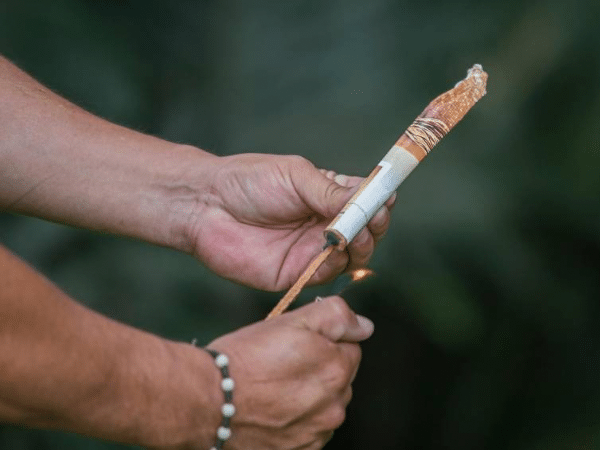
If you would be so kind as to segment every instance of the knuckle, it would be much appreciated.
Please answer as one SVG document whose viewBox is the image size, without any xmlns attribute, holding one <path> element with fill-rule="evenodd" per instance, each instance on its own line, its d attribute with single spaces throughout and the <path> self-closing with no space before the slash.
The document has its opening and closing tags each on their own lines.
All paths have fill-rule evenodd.
<svg viewBox="0 0 600 450">
<path fill-rule="evenodd" d="M 325 422 L 325 427 L 331 430 L 339 428 L 342 425 L 346 418 L 346 409 L 341 405 L 335 405 L 330 408 L 327 414 Z"/>
<path fill-rule="evenodd" d="M 358 369 L 358 367 L 361 361 L 362 355 L 362 350 L 359 344 L 352 344 L 349 351 L 352 369 L 353 371 Z"/>
<path fill-rule="evenodd" d="M 351 384 L 354 380 L 358 372 L 362 355 L 360 348 L 356 348 L 346 353 L 345 362 L 347 368 L 346 377 L 342 386 L 341 385 L 341 389 L 346 389 L 350 388 Z"/>
<path fill-rule="evenodd" d="M 331 179 L 327 186 L 325 191 L 325 195 L 329 198 L 330 197 L 332 197 L 338 193 L 336 192 L 342 191 L 342 192 L 346 190 L 346 188 L 335 181 Z M 337 207 L 336 205 L 332 205 L 332 207 Z M 337 214 L 338 210 L 334 212 Z"/>
<path fill-rule="evenodd" d="M 379 211 L 372 220 L 371 224 L 371 228 L 378 232 L 383 232 L 389 225 L 391 218 L 390 212 L 389 212 L 388 208 L 384 206 Z"/>
<path fill-rule="evenodd" d="M 326 197 L 330 197 L 334 195 L 336 191 L 338 191 L 343 188 L 333 180 L 330 180 L 330 181 L 327 185 L 325 192 Z"/>
<path fill-rule="evenodd" d="M 301 168 L 314 167 L 312 163 L 309 160 L 302 156 L 298 155 L 288 155 L 287 158 L 289 162 L 290 165 L 299 167 Z"/>
<path fill-rule="evenodd" d="M 374 247 L 374 240 L 372 230 L 366 227 L 362 230 L 350 244 L 348 248 L 351 254 L 352 259 L 353 258 L 364 255 L 372 251 Z"/>
<path fill-rule="evenodd" d="M 349 372 L 340 361 L 340 362 L 331 363 L 327 369 L 326 376 L 326 384 L 336 390 L 343 389 L 348 382 L 349 376 Z"/>
<path fill-rule="evenodd" d="M 369 233 L 369 238 L 368 243 L 362 244 L 359 246 L 352 248 L 350 252 L 351 262 L 349 269 L 359 268 L 367 263 L 374 252 L 374 248 L 375 242 L 373 238 Z"/>
<path fill-rule="evenodd" d="M 389 212 L 390 211 L 386 208 L 383 214 L 383 217 L 381 225 L 379 228 L 380 233 L 386 232 L 385 231 L 389 227 L 391 220 L 391 216 Z"/>
<path fill-rule="evenodd" d="M 341 297 L 336 296 L 330 298 L 329 303 L 331 310 L 331 315 L 336 319 L 345 323 L 350 321 L 354 318 L 354 314 L 351 310 L 347 304 Z"/>
<path fill-rule="evenodd" d="M 344 396 L 344 404 L 347 406 L 351 401 L 353 397 L 353 390 L 351 386 L 349 386 Z"/>
<path fill-rule="evenodd" d="M 323 191 L 323 199 L 330 199 L 340 197 L 342 197 L 347 190 L 347 188 L 339 184 L 335 181 L 330 179 L 327 184 L 327 185 Z M 325 204 L 328 206 L 324 212 L 329 217 L 335 217 L 339 212 L 340 205 L 335 202 L 327 201 Z"/>
<path fill-rule="evenodd" d="M 341 272 L 346 266 L 348 262 L 348 254 L 345 252 L 336 252 L 331 253 L 333 254 L 326 260 L 326 264 L 330 267 L 337 273 Z"/>
</svg>

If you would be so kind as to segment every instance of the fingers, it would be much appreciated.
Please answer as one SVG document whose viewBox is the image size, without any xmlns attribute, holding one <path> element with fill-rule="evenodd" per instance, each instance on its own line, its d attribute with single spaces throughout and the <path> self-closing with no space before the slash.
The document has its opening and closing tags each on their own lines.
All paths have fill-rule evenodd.
<svg viewBox="0 0 600 450">
<path fill-rule="evenodd" d="M 355 377 L 361 360 L 361 350 L 358 342 L 370 336 L 373 331 L 373 322 L 354 313 L 341 297 L 328 297 L 267 321 L 263 321 L 248 326 L 222 337 L 210 344 L 210 348 L 221 349 L 231 358 L 232 377 L 236 380 L 236 420 L 245 426 L 237 426 L 233 439 L 239 448 L 278 448 L 317 449 L 322 447 L 346 418 L 346 408 L 352 397 L 351 384 Z"/>
<path fill-rule="evenodd" d="M 338 348 L 342 358 L 346 365 L 346 378 L 343 379 L 341 384 L 342 390 L 346 390 L 354 380 L 357 374 L 360 362 L 362 358 L 362 352 L 360 346 L 354 343 L 341 342 L 343 343 L 338 343 Z"/>
<path fill-rule="evenodd" d="M 335 176 L 331 178 L 327 176 L 327 172 L 318 169 L 307 160 L 300 158 L 294 158 L 295 166 L 291 172 L 293 184 L 299 196 L 306 205 L 312 210 L 327 218 L 333 218 L 350 198 L 356 190 L 354 187 L 346 186 L 335 181 Z M 349 184 L 349 179 L 344 181 Z"/>
<path fill-rule="evenodd" d="M 394 205 L 396 200 L 397 195 L 395 191 L 390 198 L 386 201 L 384 205 L 371 220 L 368 225 L 367 228 L 371 233 L 375 242 L 382 238 L 389 226 L 390 218 L 389 212 Z M 320 172 L 328 179 L 342 186 L 352 188 L 358 185 L 363 181 L 363 177 L 350 176 L 339 174 L 331 170 L 319 169 Z M 357 256 L 368 252 L 368 246 L 365 246 L 366 242 L 366 237 L 363 237 L 361 243 L 364 247 L 357 249 Z M 357 244 L 359 241 L 359 235 L 354 240 Z"/>
<path fill-rule="evenodd" d="M 366 227 L 359 232 L 359 233 L 348 246 L 348 252 L 350 261 L 347 267 L 349 271 L 365 267 L 372 256 L 376 243 L 386 234 L 390 221 L 390 214 L 387 207 L 383 206 L 375 215 Z"/>
<path fill-rule="evenodd" d="M 330 282 L 338 275 L 344 271 L 349 265 L 349 253 L 345 250 L 334 250 L 331 254 L 318 269 L 311 281 L 311 283 L 320 284 Z"/>
<path fill-rule="evenodd" d="M 366 266 L 373 253 L 375 245 L 375 240 L 373 235 L 367 227 L 366 227 L 359 232 L 359 233 L 347 247 L 350 261 L 347 267 L 349 271 Z"/>
<path fill-rule="evenodd" d="M 342 174 L 338 174 L 332 170 L 318 169 L 324 176 L 330 180 L 334 181 L 338 184 L 345 187 L 351 188 L 356 186 L 362 182 L 365 178 L 354 176 L 350 176 Z M 389 210 L 394 206 L 396 199 L 397 195 L 395 191 L 385 203 L 384 206 Z M 376 221 L 375 217 L 371 220 L 371 224 L 376 228 L 381 228 L 382 222 L 383 217 L 380 216 Z"/>
<path fill-rule="evenodd" d="M 390 221 L 390 214 L 388 209 L 384 205 L 371 221 L 352 241 L 345 250 L 335 250 L 320 267 L 313 278 L 313 282 L 319 283 L 328 282 L 344 270 L 349 271 L 366 267 L 374 251 L 375 245 L 386 234 Z"/>
<path fill-rule="evenodd" d="M 334 252 L 323 265 L 319 270 L 315 279 L 319 279 L 319 282 L 328 281 L 344 270 L 351 271 L 356 269 L 365 267 L 372 256 L 376 243 L 383 238 L 389 227 L 390 221 L 390 210 L 394 206 L 396 199 L 396 193 L 394 193 L 385 203 L 370 221 L 367 225 L 353 240 L 347 247 L 347 252 Z M 362 182 L 363 178 L 350 176 L 339 174 L 331 170 L 319 169 L 319 171 L 324 177 L 340 186 L 348 188 L 355 188 Z"/>
<path fill-rule="evenodd" d="M 390 220 L 390 212 L 387 206 L 382 206 L 368 224 L 367 226 L 368 230 L 372 233 L 375 242 L 379 241 L 384 235 L 387 230 L 389 226 Z"/>
<path fill-rule="evenodd" d="M 388 200 L 386 201 L 385 206 L 390 210 L 392 209 L 395 204 L 397 197 L 397 192 L 394 192 Z"/>
<path fill-rule="evenodd" d="M 350 188 L 354 187 L 358 185 L 363 181 L 363 177 L 354 176 L 350 176 L 342 174 L 338 174 L 332 170 L 319 169 L 319 171 L 329 179 L 334 181 L 342 186 Z"/>
<path fill-rule="evenodd" d="M 333 342 L 359 342 L 366 339 L 371 336 L 374 330 L 374 324 L 367 318 L 356 314 L 351 310 L 344 300 L 336 296 L 324 298 L 321 302 L 315 302 L 300 308 L 290 313 L 291 318 L 299 325 L 312 331 L 319 333 Z"/>
</svg>

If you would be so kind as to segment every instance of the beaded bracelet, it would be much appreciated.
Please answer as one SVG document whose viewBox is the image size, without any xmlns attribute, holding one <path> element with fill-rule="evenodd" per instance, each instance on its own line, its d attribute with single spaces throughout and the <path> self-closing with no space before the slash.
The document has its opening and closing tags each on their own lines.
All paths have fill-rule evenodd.
<svg viewBox="0 0 600 450">
<path fill-rule="evenodd" d="M 221 450 L 224 444 L 231 436 L 230 421 L 236 410 L 232 402 L 233 398 L 233 389 L 235 384 L 233 380 L 229 375 L 229 368 L 228 370 L 229 361 L 228 357 L 224 354 L 211 349 L 205 348 L 205 350 L 214 358 L 215 364 L 220 371 L 222 376 L 221 386 L 224 396 L 225 402 L 221 408 L 222 420 L 217 432 L 217 440 L 215 446 L 210 449 L 213 450 Z"/>
</svg>

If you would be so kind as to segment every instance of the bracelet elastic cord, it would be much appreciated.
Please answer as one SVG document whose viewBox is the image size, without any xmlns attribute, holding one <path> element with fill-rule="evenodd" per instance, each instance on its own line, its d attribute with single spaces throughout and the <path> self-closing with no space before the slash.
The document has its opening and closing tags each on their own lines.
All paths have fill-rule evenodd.
<svg viewBox="0 0 600 450">
<path fill-rule="evenodd" d="M 217 431 L 217 439 L 215 445 L 211 450 L 221 450 L 224 444 L 231 436 L 231 431 L 230 424 L 231 418 L 235 413 L 235 407 L 233 404 L 233 394 L 234 382 L 229 373 L 229 358 L 224 354 L 211 349 L 205 348 L 205 349 L 213 358 L 217 367 L 220 371 L 222 376 L 221 386 L 224 396 L 225 401 L 221 409 L 222 418 L 221 423 Z"/>
</svg>

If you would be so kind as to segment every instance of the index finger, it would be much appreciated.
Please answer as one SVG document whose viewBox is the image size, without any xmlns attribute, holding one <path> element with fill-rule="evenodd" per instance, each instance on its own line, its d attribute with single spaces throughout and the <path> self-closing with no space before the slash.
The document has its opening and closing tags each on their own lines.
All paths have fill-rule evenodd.
<svg viewBox="0 0 600 450">
<path fill-rule="evenodd" d="M 324 298 L 322 302 L 313 302 L 287 314 L 298 325 L 320 334 L 333 342 L 359 342 L 366 339 L 371 336 L 374 330 L 374 326 L 372 322 L 365 317 L 358 315 L 351 310 L 344 300 L 336 296 Z"/>
</svg>

